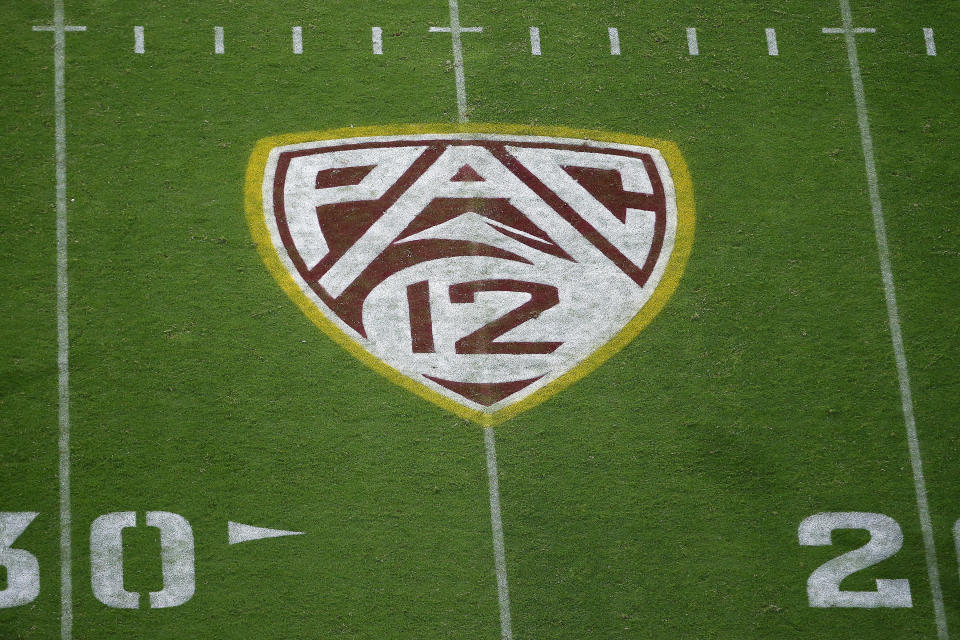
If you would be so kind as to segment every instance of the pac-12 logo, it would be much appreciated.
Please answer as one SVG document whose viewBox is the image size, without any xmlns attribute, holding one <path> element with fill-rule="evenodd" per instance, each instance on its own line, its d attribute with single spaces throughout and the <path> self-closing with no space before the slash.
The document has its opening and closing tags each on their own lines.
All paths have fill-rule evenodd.
<svg viewBox="0 0 960 640">
<path fill-rule="evenodd" d="M 590 372 L 628 342 L 655 316 L 676 286 L 691 248 L 694 220 L 691 183 L 679 152 L 672 143 L 610 133 L 486 125 L 350 129 L 261 139 L 253 153 L 247 175 L 247 215 L 263 259 L 284 289 L 319 327 L 363 361 L 401 385 L 462 416 L 489 426 L 536 404 Z"/>
</svg>

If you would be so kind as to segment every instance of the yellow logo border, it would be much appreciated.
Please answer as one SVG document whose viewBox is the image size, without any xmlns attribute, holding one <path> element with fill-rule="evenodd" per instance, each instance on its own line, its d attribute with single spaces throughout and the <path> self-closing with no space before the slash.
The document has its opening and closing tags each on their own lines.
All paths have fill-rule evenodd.
<svg viewBox="0 0 960 640">
<path fill-rule="evenodd" d="M 635 338 L 662 309 L 678 285 L 692 250 L 695 221 L 693 190 L 689 172 L 678 147 L 672 142 L 619 133 L 548 126 L 467 123 L 463 124 L 427 124 L 340 128 L 331 130 L 280 135 L 264 138 L 257 142 L 249 160 L 245 181 L 245 209 L 250 230 L 264 264 L 284 291 L 325 334 L 359 360 L 394 383 L 461 417 L 486 427 L 498 425 L 539 404 L 591 373 Z M 307 142 L 344 138 L 443 133 L 488 133 L 582 139 L 650 147 L 659 150 L 664 157 L 671 172 L 675 188 L 678 219 L 673 252 L 661 279 L 648 302 L 613 338 L 569 371 L 522 400 L 492 413 L 472 410 L 449 399 L 401 373 L 373 356 L 324 316 L 303 292 L 280 261 L 266 226 L 262 197 L 263 176 L 269 152 L 275 147 Z"/>
</svg>

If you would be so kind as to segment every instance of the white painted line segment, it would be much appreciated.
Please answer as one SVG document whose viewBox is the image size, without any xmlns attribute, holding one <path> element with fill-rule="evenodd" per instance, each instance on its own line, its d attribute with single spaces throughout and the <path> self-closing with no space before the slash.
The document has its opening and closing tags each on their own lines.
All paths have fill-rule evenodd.
<svg viewBox="0 0 960 640">
<path fill-rule="evenodd" d="M 72 518 L 70 488 L 70 414 L 69 359 L 68 274 L 67 253 L 68 249 L 66 179 L 65 58 L 65 32 L 85 31 L 86 27 L 65 25 L 64 0 L 54 0 L 53 26 L 33 27 L 33 31 L 52 31 L 54 35 L 54 91 L 56 190 L 56 233 L 57 255 L 56 264 L 57 316 L 58 458 L 60 561 L 61 640 L 71 640 L 73 623 L 72 586 L 72 546 L 71 536 Z"/>
<path fill-rule="evenodd" d="M 61 28 L 65 32 L 83 32 L 87 30 L 87 26 L 80 26 L 66 25 Z M 33 26 L 31 30 L 38 32 L 55 32 L 58 28 L 55 26 Z"/>
<path fill-rule="evenodd" d="M 225 49 L 224 46 L 224 30 L 222 26 L 214 26 L 215 54 L 224 54 Z"/>
<path fill-rule="evenodd" d="M 144 54 L 145 50 L 144 27 L 142 26 L 135 26 L 134 29 L 134 54 Z"/>
<path fill-rule="evenodd" d="M 428 32 L 437 33 L 450 33 L 452 30 L 448 27 L 430 27 Z M 462 27 L 458 30 L 462 33 L 466 32 L 479 33 L 483 31 L 483 27 Z"/>
<path fill-rule="evenodd" d="M 501 640 L 512 640 L 512 630 L 504 544 L 494 434 L 492 427 L 484 430 L 492 530 L 501 625 Z M 463 63 L 462 44 L 460 37 L 461 27 L 457 0 L 449 0 L 450 26 L 454 60 L 455 79 L 459 122 L 468 122 L 468 115 L 464 67 Z"/>
<path fill-rule="evenodd" d="M 61 640 L 71 640 L 73 623 L 71 534 L 72 520 L 70 488 L 70 407 L 69 372 L 68 260 L 66 173 L 65 63 L 65 22 L 63 0 L 54 0 L 55 75 L 55 126 L 56 188 L 57 288 L 58 376 L 58 393 L 60 512 L 61 602 Z"/>
<path fill-rule="evenodd" d="M 461 27 L 457 0 L 449 0 L 450 31 L 452 43 L 456 91 L 458 110 L 458 118 L 460 122 L 468 122 L 465 81 L 461 36 Z"/>
<path fill-rule="evenodd" d="M 613 27 L 609 27 L 608 31 L 610 46 L 610 51 L 611 55 L 621 55 L 621 51 L 619 35 L 618 29 Z"/>
<path fill-rule="evenodd" d="M 382 28 L 378 27 L 372 27 L 371 33 L 372 35 L 372 39 L 373 55 L 382 55 L 383 53 Z"/>
<path fill-rule="evenodd" d="M 904 348 L 881 199 L 879 191 L 874 152 L 863 85 L 859 63 L 855 34 L 865 32 L 852 28 L 852 17 L 849 0 L 839 0 L 852 83 L 874 224 L 890 329 L 898 375 L 902 409 L 904 417 L 919 516 L 939 640 L 948 640 L 949 637 L 926 489 L 918 436 L 915 421 L 908 367 Z"/>
<path fill-rule="evenodd" d="M 697 32 L 696 28 L 686 28 L 688 51 L 689 55 L 694 56 L 699 55 Z"/>
<path fill-rule="evenodd" d="M 282 530 L 263 527 L 258 527 L 250 525 L 228 521 L 228 544 L 232 545 L 244 542 L 270 538 L 304 535 L 304 532 Z"/>
<path fill-rule="evenodd" d="M 774 28 L 766 28 L 765 31 L 768 50 L 768 55 L 773 56 L 778 56 L 779 54 L 776 32 Z"/>
<path fill-rule="evenodd" d="M 502 519 L 500 504 L 498 476 L 494 432 L 494 428 L 483 428 L 484 434 L 487 464 L 491 518 L 495 559 L 501 626 L 501 640 L 512 640 L 512 628 L 504 543 Z"/>
<path fill-rule="evenodd" d="M 960 519 L 958 519 L 954 525 L 953 530 L 954 539 L 956 551 L 956 556 L 958 560 L 958 571 L 960 571 Z"/>
<path fill-rule="evenodd" d="M 926 50 L 926 54 L 929 56 L 937 56 L 936 49 L 934 38 L 934 32 L 932 28 L 923 28 Z"/>
<path fill-rule="evenodd" d="M 293 53 L 299 55 L 303 53 L 302 31 L 302 27 L 298 26 L 292 26 L 292 45 Z"/>
<path fill-rule="evenodd" d="M 540 33 L 538 27 L 530 27 L 529 30 L 530 36 L 531 50 L 531 54 L 535 56 L 541 56 L 541 50 Z"/>
<path fill-rule="evenodd" d="M 844 28 L 823 28 L 822 31 L 825 34 L 845 34 L 848 30 Z M 851 30 L 853 34 L 876 33 L 876 28 L 855 28 Z"/>
</svg>

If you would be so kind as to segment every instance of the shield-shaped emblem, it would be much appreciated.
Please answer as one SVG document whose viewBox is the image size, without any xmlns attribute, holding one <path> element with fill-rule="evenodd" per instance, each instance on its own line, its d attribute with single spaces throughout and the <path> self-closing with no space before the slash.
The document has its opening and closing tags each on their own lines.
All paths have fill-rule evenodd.
<svg viewBox="0 0 960 640">
<path fill-rule="evenodd" d="M 691 183 L 680 153 L 672 143 L 610 133 L 491 125 L 348 129 L 261 139 L 251 158 L 247 176 L 247 216 L 262 257 L 282 287 L 320 328 L 368 365 L 404 387 L 461 416 L 488 426 L 498 423 L 538 403 L 592 371 L 633 338 L 657 314 L 676 287 L 691 249 L 694 221 Z"/>
</svg>

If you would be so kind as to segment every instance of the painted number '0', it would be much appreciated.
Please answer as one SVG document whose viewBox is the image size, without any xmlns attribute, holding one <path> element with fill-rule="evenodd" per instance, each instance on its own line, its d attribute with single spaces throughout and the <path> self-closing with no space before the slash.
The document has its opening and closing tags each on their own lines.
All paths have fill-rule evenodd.
<svg viewBox="0 0 960 640">
<path fill-rule="evenodd" d="M 146 526 L 160 528 L 160 539 L 163 587 L 160 591 L 149 593 L 150 608 L 174 607 L 183 604 L 192 598 L 195 588 L 194 540 L 192 530 L 187 520 L 180 516 L 169 512 L 151 511 L 146 513 Z M 122 530 L 136 526 L 136 512 L 115 512 L 98 517 L 91 525 L 90 549 L 91 553 L 91 581 L 95 597 L 107 606 L 115 608 L 138 608 L 140 599 L 140 593 L 125 591 L 124 584 Z"/>
<path fill-rule="evenodd" d="M 810 607 L 849 607 L 868 608 L 891 607 L 912 607 L 910 586 L 908 579 L 876 579 L 877 591 L 841 591 L 839 587 L 842 580 L 856 572 L 874 565 L 896 554 L 902 546 L 903 536 L 898 523 L 890 517 L 876 513 L 850 512 L 826 512 L 807 517 L 799 526 L 798 535 L 800 544 L 807 546 L 828 546 L 832 544 L 832 531 L 840 529 L 866 529 L 872 536 L 866 545 L 837 557 L 818 567 L 810 576 L 807 583 Z"/>
<path fill-rule="evenodd" d="M 35 512 L 0 512 L 0 565 L 6 569 L 7 577 L 7 587 L 0 592 L 0 608 L 10 608 L 28 604 L 38 597 L 40 589 L 39 562 L 34 555 L 24 550 L 11 548 L 11 546 L 39 514 Z"/>
</svg>

